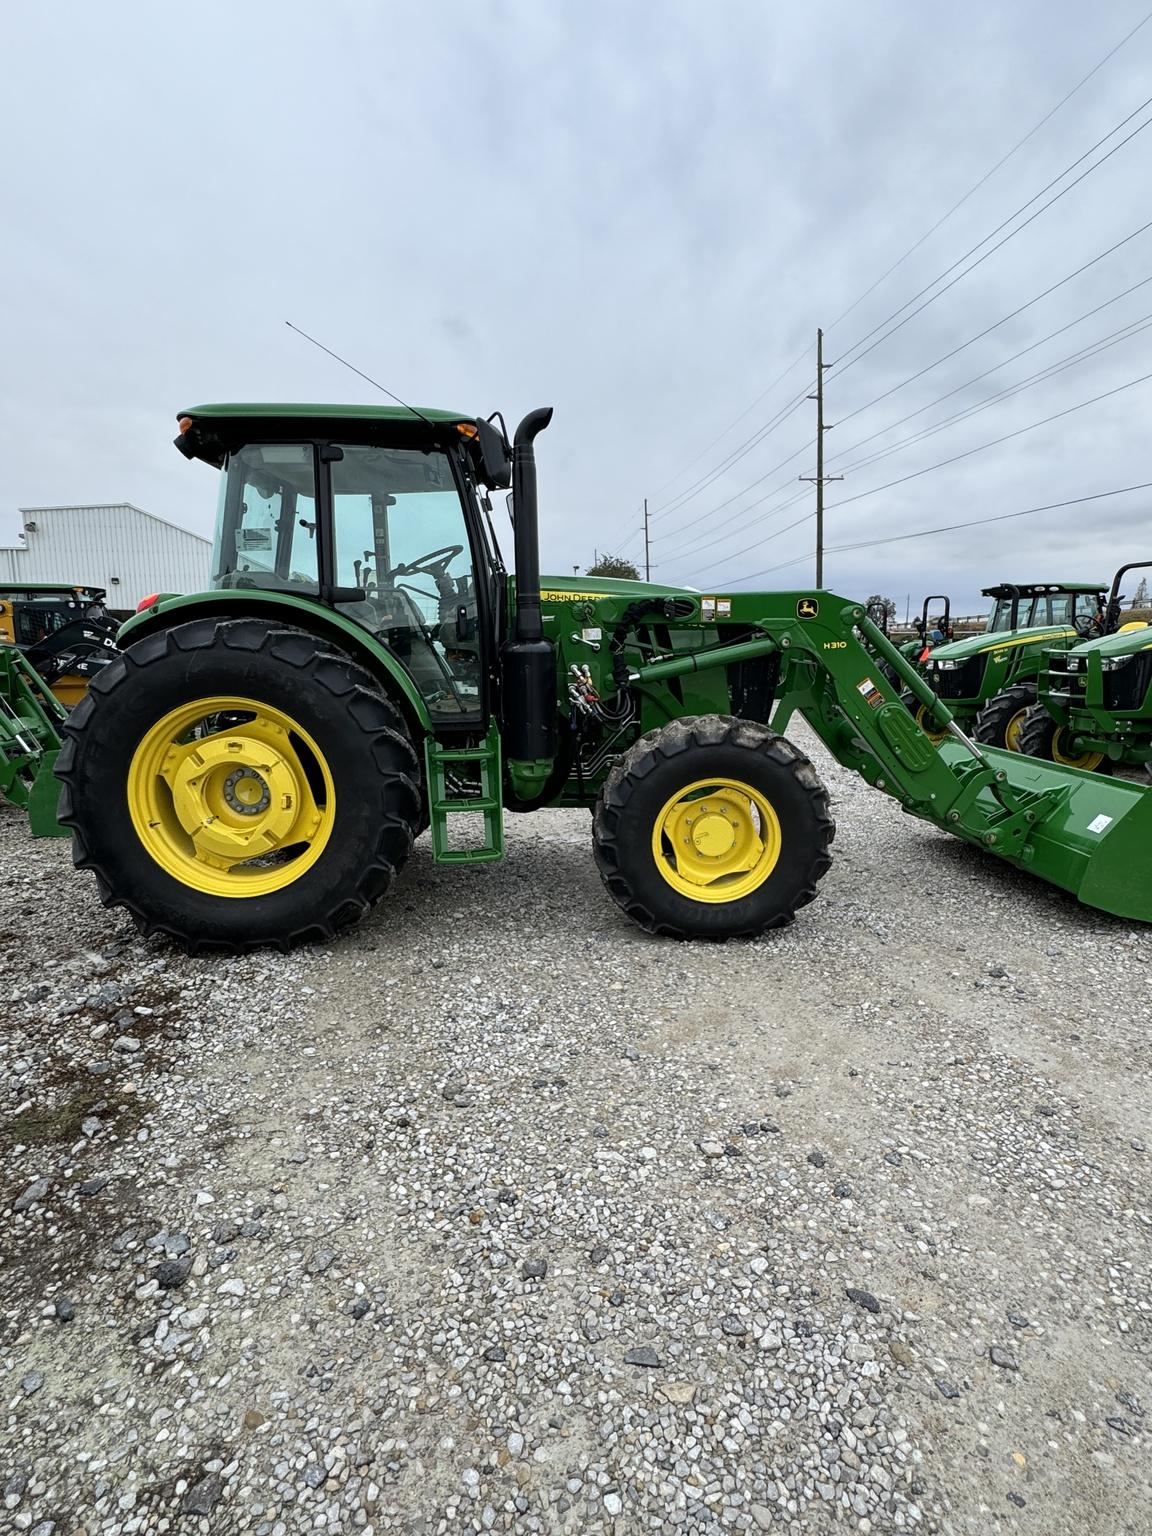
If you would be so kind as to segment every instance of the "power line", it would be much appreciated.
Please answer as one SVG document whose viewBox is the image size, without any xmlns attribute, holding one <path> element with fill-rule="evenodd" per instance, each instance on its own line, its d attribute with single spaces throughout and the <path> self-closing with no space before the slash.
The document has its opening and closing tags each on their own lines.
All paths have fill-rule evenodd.
<svg viewBox="0 0 1152 1536">
<path fill-rule="evenodd" d="M 663 515 L 679 509 L 709 484 L 713 482 L 730 467 L 760 443 L 798 408 L 806 397 L 806 393 L 802 392 L 785 406 L 763 427 L 739 445 L 717 466 L 699 479 L 685 491 L 654 511 L 653 515 Z"/>
<path fill-rule="evenodd" d="M 1116 44 L 1004 155 L 895 262 L 833 321 L 829 329 L 833 328 L 849 315 L 939 229 L 955 213 L 1013 156 L 1138 32 L 1152 19 L 1151 10 Z"/>
<path fill-rule="evenodd" d="M 1150 220 L 1004 316 L 876 397 L 843 416 L 834 424 L 839 426 L 880 402 L 954 357 L 1038 303 L 1118 250 L 1152 228 Z M 743 487 L 708 512 L 691 519 L 667 531 L 666 537 L 700 525 L 808 451 L 808 445 L 804 444 L 763 475 Z M 674 555 L 688 550 L 707 539 L 714 538 L 720 530 L 728 526 L 754 507 L 768 501 L 791 485 L 791 480 L 787 480 L 743 508 L 704 535 L 690 537 L 687 545 L 682 545 L 668 553 Z M 786 497 L 779 507 L 771 509 L 747 526 L 755 526 L 778 514 L 802 499 L 800 495 L 793 494 Z M 857 448 L 859 444 L 831 455 L 830 462 L 836 462 Z M 1112 303 L 1143 284 L 1137 284 L 1106 302 Z M 1083 320 L 1107 305 L 1102 305 L 1078 318 Z M 793 405 L 793 410 L 799 409 L 802 400 L 798 398 Z M 881 431 L 889 431 L 903 421 L 892 424 Z M 1058 329 L 1045 340 L 1061 333 Z"/>
<path fill-rule="evenodd" d="M 977 383 L 1086 320 L 1094 316 L 1152 281 L 1152 275 L 1137 282 L 1011 355 L 986 370 L 915 410 L 881 428 L 832 456 L 832 460 L 837 460 L 906 423 L 917 416 Z M 841 425 L 850 417 L 843 417 L 836 425 Z M 861 413 L 855 410 L 850 416 Z"/>
<path fill-rule="evenodd" d="M 842 499 L 834 504 L 833 510 L 846 506 L 856 501 L 894 487 L 1024 434 L 1152 379 L 1152 372 L 1127 382 L 1110 390 L 997 438 L 910 473 L 895 480 Z"/>
<path fill-rule="evenodd" d="M 938 422 L 922 428 L 896 443 L 874 452 L 844 467 L 848 474 L 883 460 L 948 428 L 1005 401 L 1026 390 L 1092 358 L 1149 328 L 1152 323 L 1152 314 L 1148 314 L 1091 343 L 983 400 L 967 406 Z"/>
<path fill-rule="evenodd" d="M 1152 123 L 1151 116 L 1051 198 L 1019 225 L 927 299 L 861 351 L 841 362 L 839 376 L 849 370 L 987 260 L 1105 163 Z M 849 355 L 920 298 L 1015 219 L 1084 159 L 1152 103 L 1151 96 L 1094 145 L 1010 216 L 904 305 L 848 349 Z"/>
<path fill-rule="evenodd" d="M 916 530 L 908 533 L 830 547 L 828 553 L 848 552 L 955 531 L 1016 519 L 1051 510 L 1056 510 L 1144 490 L 1152 489 L 1152 481 L 1138 484 L 1025 509 L 1018 511 L 954 524 Z M 811 557 L 806 553 L 790 560 L 742 577 L 741 580 L 754 580 L 790 566 L 802 563 Z"/>
<path fill-rule="evenodd" d="M 998 438 L 982 444 L 887 483 L 836 502 L 829 510 L 834 511 L 866 497 L 876 494 L 1010 440 L 1147 381 L 1152 377 L 1151 372 L 1103 393 Z M 771 542 L 807 520 L 812 514 L 811 513 L 771 535 L 765 540 L 760 540 L 703 568 L 705 572 L 737 559 L 766 543 Z"/>
<path fill-rule="evenodd" d="M 1151 10 L 1118 42 L 1046 113 L 922 236 L 875 281 L 867 288 L 831 323 L 836 326 L 851 313 L 961 207 L 1059 111 L 1152 18 Z M 657 488 L 655 494 L 659 495 L 702 459 L 803 361 L 807 354 L 806 345 L 792 362 L 725 428 L 667 481 Z"/>
</svg>

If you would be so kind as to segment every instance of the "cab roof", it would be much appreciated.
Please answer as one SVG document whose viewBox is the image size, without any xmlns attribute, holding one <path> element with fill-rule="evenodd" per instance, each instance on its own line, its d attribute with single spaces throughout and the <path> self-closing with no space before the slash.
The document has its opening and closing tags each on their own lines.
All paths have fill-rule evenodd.
<svg viewBox="0 0 1152 1536">
<path fill-rule="evenodd" d="M 1035 597 L 1058 593 L 1084 593 L 1095 594 L 1108 591 L 1109 582 L 1097 582 L 1014 583 L 1003 583 L 982 589 L 982 595 L 996 599 L 1010 599 L 1014 597 Z"/>
<path fill-rule="evenodd" d="M 297 420 L 352 421 L 377 424 L 426 422 L 449 425 L 476 419 L 464 413 L 402 406 L 381 406 L 358 404 L 279 402 L 201 404 L 178 412 L 178 417 L 190 416 L 195 420 Z"/>
</svg>

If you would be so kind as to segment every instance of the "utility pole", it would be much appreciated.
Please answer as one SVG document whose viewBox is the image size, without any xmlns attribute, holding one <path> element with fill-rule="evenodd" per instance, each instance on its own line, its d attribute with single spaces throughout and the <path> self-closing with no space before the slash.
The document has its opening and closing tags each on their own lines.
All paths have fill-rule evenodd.
<svg viewBox="0 0 1152 1536">
<path fill-rule="evenodd" d="M 824 398 L 823 375 L 825 370 L 832 365 L 823 362 L 823 331 L 817 328 L 817 371 L 816 392 L 806 398 L 815 399 L 817 406 L 816 461 L 816 473 L 814 477 L 800 476 L 801 481 L 816 484 L 816 536 L 815 559 L 815 584 L 817 588 L 823 588 L 824 520 L 824 485 L 829 482 L 842 480 L 843 476 L 824 476 L 824 463 L 823 440 L 826 429 L 824 421 Z"/>
<path fill-rule="evenodd" d="M 643 503 L 644 515 L 644 538 L 645 580 L 650 582 L 650 561 L 649 528 L 648 500 L 646 496 Z"/>
</svg>

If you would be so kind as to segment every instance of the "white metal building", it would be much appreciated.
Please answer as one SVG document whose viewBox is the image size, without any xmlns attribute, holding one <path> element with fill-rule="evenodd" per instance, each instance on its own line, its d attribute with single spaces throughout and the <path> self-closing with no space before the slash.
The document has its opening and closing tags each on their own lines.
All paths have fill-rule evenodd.
<svg viewBox="0 0 1152 1536">
<path fill-rule="evenodd" d="M 0 583 L 64 583 L 105 588 L 110 609 L 134 609 L 142 597 L 160 591 L 178 592 L 202 590 L 209 584 L 211 572 L 211 542 L 130 504 L 21 508 L 21 542 L 14 546 L 0 546 Z"/>
</svg>

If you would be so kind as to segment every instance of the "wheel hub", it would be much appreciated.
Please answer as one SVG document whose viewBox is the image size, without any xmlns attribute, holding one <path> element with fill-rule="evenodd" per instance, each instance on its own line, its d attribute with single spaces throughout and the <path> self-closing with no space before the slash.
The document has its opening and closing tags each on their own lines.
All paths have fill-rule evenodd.
<svg viewBox="0 0 1152 1536">
<path fill-rule="evenodd" d="M 721 858 L 732 849 L 736 841 L 736 829 L 723 813 L 705 805 L 697 818 L 690 818 L 692 841 L 697 852 L 706 857 Z"/>
<path fill-rule="evenodd" d="M 251 767 L 239 767 L 232 771 L 224 781 L 222 789 L 224 799 L 229 808 L 241 815 L 250 816 L 257 815 L 268 809 L 271 802 L 271 793 L 267 782 L 261 774 Z"/>
</svg>

